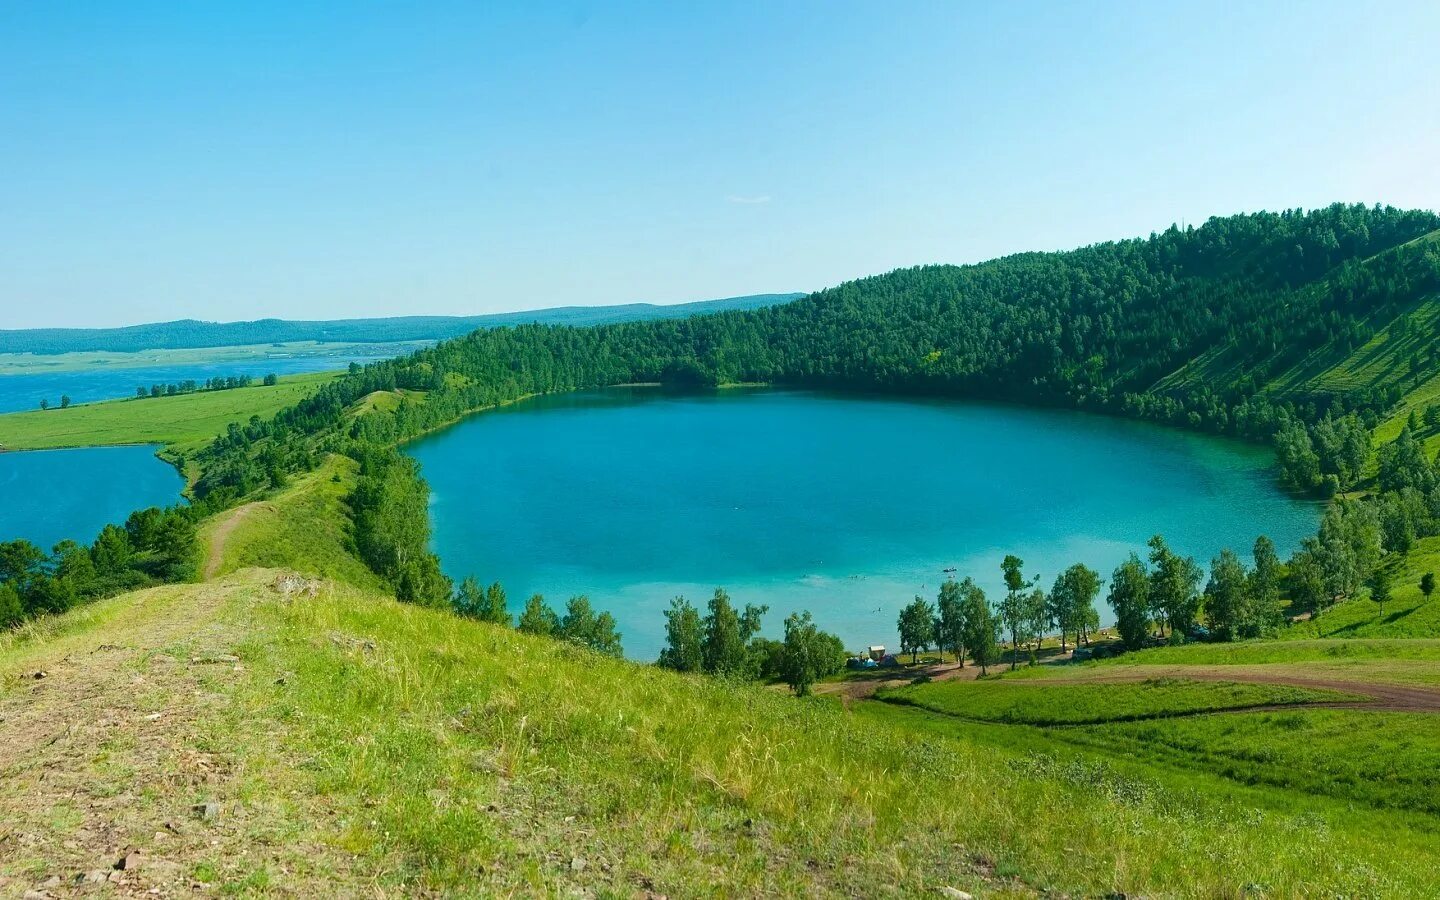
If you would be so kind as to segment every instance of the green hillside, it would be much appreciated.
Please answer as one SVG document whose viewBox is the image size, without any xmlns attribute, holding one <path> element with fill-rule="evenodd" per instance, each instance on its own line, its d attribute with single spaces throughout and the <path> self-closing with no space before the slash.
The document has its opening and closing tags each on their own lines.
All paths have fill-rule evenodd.
<svg viewBox="0 0 1440 900">
<path fill-rule="evenodd" d="M 1172 896 L 1238 895 L 1257 883 L 1277 894 L 1422 895 L 1437 891 L 1429 811 L 1357 806 L 1319 790 L 1232 785 L 1185 759 L 1126 763 L 1080 747 L 1075 738 L 952 726 L 948 717 L 896 717 L 870 703 L 855 709 L 623 662 L 329 582 L 286 593 L 275 571 L 249 570 L 203 585 L 170 586 L 108 600 L 0 640 L 6 783 L 0 814 L 10 839 L 0 845 L 0 888 L 11 891 L 112 875 L 122 891 L 217 889 L 225 893 L 317 895 L 355 889 L 471 896 L 511 893 L 689 896 L 923 894 L 947 885 L 981 896 L 1130 893 Z"/>
</svg>

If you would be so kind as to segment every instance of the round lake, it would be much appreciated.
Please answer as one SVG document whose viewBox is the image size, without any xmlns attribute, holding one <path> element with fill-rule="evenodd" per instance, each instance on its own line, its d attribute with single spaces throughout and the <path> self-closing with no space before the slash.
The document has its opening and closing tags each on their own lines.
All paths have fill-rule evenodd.
<svg viewBox="0 0 1440 900">
<path fill-rule="evenodd" d="M 0 542 L 26 538 L 48 552 L 59 540 L 72 539 L 82 543 L 90 543 L 107 523 L 123 523 L 133 511 L 152 506 L 170 506 L 180 500 L 184 483 L 175 468 L 155 457 L 155 446 L 128 446 L 118 447 L 0 453 Z"/>
<path fill-rule="evenodd" d="M 759 388 L 680 395 L 648 387 L 620 389 L 538 398 L 475 416 L 408 446 L 432 488 L 433 543 L 448 575 L 503 582 L 515 613 L 531 593 L 542 592 L 558 611 L 568 596 L 582 593 L 617 617 L 628 656 L 653 660 L 663 643 L 663 612 L 672 596 L 684 595 L 702 609 L 716 586 L 724 586 L 737 604 L 769 604 L 765 633 L 779 635 L 785 615 L 803 608 L 852 647 L 879 642 L 894 646 L 896 613 L 917 593 L 933 600 L 948 567 L 973 576 L 995 601 L 1001 593 L 1000 562 L 1006 553 L 1018 554 L 1046 588 L 1064 566 L 1081 561 L 1107 575 L 1156 532 L 1205 565 L 1224 546 L 1247 557 L 1256 535 L 1267 534 L 1285 555 L 1316 527 L 1321 507 L 1286 495 L 1276 486 L 1271 454 L 1261 448 L 1108 417 L 953 401 L 871 398 Z"/>
</svg>

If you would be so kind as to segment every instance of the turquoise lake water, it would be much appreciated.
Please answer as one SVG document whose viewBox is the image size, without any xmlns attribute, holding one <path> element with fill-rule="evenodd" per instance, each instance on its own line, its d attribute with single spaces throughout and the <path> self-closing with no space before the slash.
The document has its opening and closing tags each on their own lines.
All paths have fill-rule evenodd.
<svg viewBox="0 0 1440 900">
<path fill-rule="evenodd" d="M 583 593 L 618 618 L 628 656 L 653 660 L 663 643 L 663 612 L 672 596 L 684 595 L 701 608 L 718 584 L 738 603 L 767 603 L 766 632 L 778 636 L 787 613 L 804 608 L 853 647 L 878 641 L 894 645 L 896 614 L 918 592 L 933 600 L 947 566 L 974 577 L 995 600 L 1001 592 L 1000 559 L 1013 551 L 1047 588 L 1061 568 L 1078 561 L 1107 574 L 1156 532 L 1205 564 L 1224 546 L 1248 555 L 1255 536 L 1266 533 L 1285 555 L 1316 528 L 1321 507 L 1279 491 L 1269 450 L 1144 424 L 1085 414 L 958 402 L 845 397 L 805 392 L 738 389 L 689 396 L 638 388 L 540 398 L 478 415 L 409 446 L 433 489 L 434 546 L 448 575 L 502 581 L 516 613 L 531 593 L 540 592 L 559 610 L 569 595 Z"/>
<path fill-rule="evenodd" d="M 28 539 L 47 551 L 57 542 L 67 538 L 88 544 L 107 523 L 123 523 L 132 511 L 151 506 L 169 506 L 179 501 L 184 484 L 176 469 L 154 457 L 155 446 L 118 447 L 0 453 L 0 541 Z"/>
</svg>

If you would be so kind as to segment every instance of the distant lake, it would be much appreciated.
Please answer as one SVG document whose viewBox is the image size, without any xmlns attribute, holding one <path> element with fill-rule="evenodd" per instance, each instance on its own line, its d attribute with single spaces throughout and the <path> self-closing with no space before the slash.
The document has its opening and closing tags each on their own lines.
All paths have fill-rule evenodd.
<svg viewBox="0 0 1440 900">
<path fill-rule="evenodd" d="M 287 375 L 344 369 L 353 361 L 363 364 L 397 356 L 433 342 L 413 342 L 406 344 L 291 345 L 150 352 L 130 354 L 68 354 L 56 357 L 7 355 L 4 360 L 10 365 L 0 366 L 0 413 L 39 408 L 41 399 L 58 406 L 61 396 L 69 396 L 74 404 L 134 396 L 138 386 L 247 375 L 258 380 L 267 374 Z M 24 368 L 11 372 L 15 360 L 24 360 Z M 72 361 L 75 356 L 98 358 L 81 362 Z"/>
<path fill-rule="evenodd" d="M 638 387 L 540 398 L 478 415 L 409 446 L 433 489 L 434 546 L 448 575 L 503 582 L 514 613 L 537 591 L 561 611 L 568 596 L 583 593 L 617 617 L 628 655 L 653 660 L 663 643 L 663 612 L 672 596 L 683 595 L 701 609 L 718 584 L 738 603 L 769 604 L 765 632 L 779 636 L 785 615 L 803 608 L 852 647 L 877 642 L 895 645 L 895 616 L 916 593 L 933 600 L 947 566 L 974 577 L 994 601 L 1001 595 L 1000 560 L 1013 551 L 1047 589 L 1061 568 L 1082 561 L 1105 576 L 1156 532 L 1205 565 L 1224 546 L 1247 558 L 1256 535 L 1267 534 L 1285 555 L 1316 528 L 1321 507 L 1279 491 L 1268 449 L 1101 416 L 951 401 L 856 397 L 793 391 L 734 389 L 685 396 Z"/>
<path fill-rule="evenodd" d="M 107 523 L 122 523 L 135 510 L 151 506 L 170 506 L 180 499 L 184 483 L 173 467 L 155 457 L 155 446 L 118 447 L 0 453 L 0 541 L 28 539 L 47 551 L 56 543 L 67 538 L 88 544 Z"/>
</svg>

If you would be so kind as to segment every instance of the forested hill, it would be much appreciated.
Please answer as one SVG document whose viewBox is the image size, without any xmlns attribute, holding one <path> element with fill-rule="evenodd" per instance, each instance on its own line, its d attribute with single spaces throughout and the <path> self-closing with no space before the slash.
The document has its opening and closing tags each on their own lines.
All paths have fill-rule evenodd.
<svg viewBox="0 0 1440 900">
<path fill-rule="evenodd" d="M 642 303 L 591 307 L 576 306 L 473 316 L 422 316 L 314 321 L 269 319 L 243 322 L 221 323 L 184 320 L 107 329 L 50 328 L 0 331 L 0 352 L 51 354 L 86 351 L 133 352 L 148 350 L 220 347 L 303 341 L 378 343 L 402 341 L 441 340 L 462 335 L 477 329 L 532 323 L 584 326 L 682 317 L 731 310 L 748 310 L 789 302 L 803 293 L 753 295 L 670 305 Z"/>
<path fill-rule="evenodd" d="M 1344 489 L 1363 469 L 1344 448 L 1369 442 L 1369 430 L 1423 379 L 1440 377 L 1434 341 L 1418 341 L 1404 358 L 1337 385 L 1334 371 L 1413 320 L 1428 328 L 1440 285 L 1440 218 L 1431 212 L 1337 205 L 1320 210 L 1247 214 L 1067 252 L 1021 254 L 976 265 L 917 267 L 856 281 L 779 306 L 681 319 L 583 328 L 539 324 L 481 330 L 401 358 L 359 368 L 267 422 L 238 425 L 195 458 L 202 472 L 195 497 L 213 508 L 283 482 L 287 473 L 313 468 L 327 451 L 346 453 L 362 461 L 361 488 L 352 499 L 358 553 L 406 598 L 449 595 L 426 546 L 426 491 L 410 461 L 386 448 L 474 410 L 533 394 L 640 381 L 690 385 L 756 380 L 787 385 L 974 396 L 1091 409 L 1266 439 L 1279 434 L 1293 450 L 1281 455 L 1288 479 L 1303 489 Z"/>
</svg>

